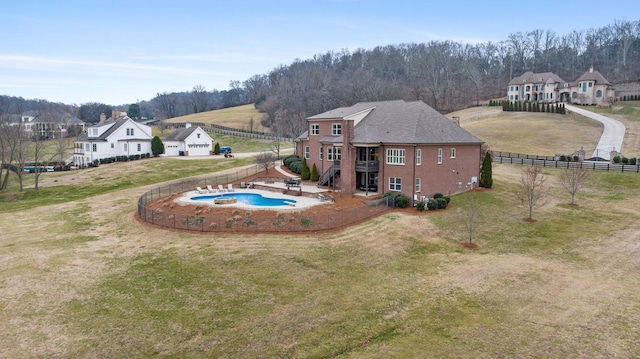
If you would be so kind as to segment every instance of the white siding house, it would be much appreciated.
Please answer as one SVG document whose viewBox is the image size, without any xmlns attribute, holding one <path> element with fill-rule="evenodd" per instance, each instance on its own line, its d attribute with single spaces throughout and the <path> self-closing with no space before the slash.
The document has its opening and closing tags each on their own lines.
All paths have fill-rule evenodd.
<svg viewBox="0 0 640 359">
<path fill-rule="evenodd" d="M 78 167 L 84 167 L 101 159 L 121 156 L 142 155 L 151 154 L 151 127 L 134 121 L 125 114 L 114 112 L 114 116 L 97 124 L 88 128 L 86 134 L 79 140 L 75 142 L 74 151 L 74 165 Z"/>
<path fill-rule="evenodd" d="M 212 137 L 200 127 L 192 127 L 188 123 L 185 128 L 180 128 L 175 131 L 163 141 L 166 156 L 207 156 L 213 154 L 213 141 Z"/>
</svg>

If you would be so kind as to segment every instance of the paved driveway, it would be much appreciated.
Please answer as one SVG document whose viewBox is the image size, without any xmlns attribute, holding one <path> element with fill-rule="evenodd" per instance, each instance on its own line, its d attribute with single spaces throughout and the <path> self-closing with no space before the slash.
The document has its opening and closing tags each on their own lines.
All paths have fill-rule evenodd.
<svg viewBox="0 0 640 359">
<path fill-rule="evenodd" d="M 585 110 L 579 107 L 569 105 L 565 105 L 565 109 L 600 122 L 604 124 L 604 131 L 596 148 L 593 153 L 592 157 L 598 157 L 608 161 L 611 160 L 611 151 L 613 150 L 621 152 L 625 130 L 626 130 L 624 124 L 614 119 Z"/>
</svg>

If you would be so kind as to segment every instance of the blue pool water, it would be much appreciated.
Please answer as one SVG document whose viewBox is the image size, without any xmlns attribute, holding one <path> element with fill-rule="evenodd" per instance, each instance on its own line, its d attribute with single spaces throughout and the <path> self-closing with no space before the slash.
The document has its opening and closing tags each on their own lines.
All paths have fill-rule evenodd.
<svg viewBox="0 0 640 359">
<path fill-rule="evenodd" d="M 294 205 L 297 201 L 290 199 L 273 198 L 265 197 L 260 194 L 250 193 L 225 193 L 227 194 L 211 195 L 207 195 L 197 196 L 191 197 L 191 200 L 198 201 L 212 201 L 217 198 L 236 198 L 238 203 L 241 203 L 256 206 L 289 206 L 292 202 Z"/>
</svg>

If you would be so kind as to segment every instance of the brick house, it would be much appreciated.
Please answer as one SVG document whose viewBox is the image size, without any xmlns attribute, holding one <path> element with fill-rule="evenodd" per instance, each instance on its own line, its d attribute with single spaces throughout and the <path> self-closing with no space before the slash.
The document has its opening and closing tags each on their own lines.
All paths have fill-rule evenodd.
<svg viewBox="0 0 640 359">
<path fill-rule="evenodd" d="M 415 201 L 423 197 L 431 197 L 436 193 L 450 195 L 470 189 L 478 180 L 481 161 L 481 146 L 483 142 L 421 101 L 406 102 L 402 100 L 358 103 L 350 107 L 342 107 L 307 118 L 308 130 L 296 139 L 296 152 L 307 160 L 310 169 L 314 163 L 321 177 L 317 185 L 334 187 L 345 193 L 365 192 L 382 194 L 391 191 L 399 191 Z"/>
</svg>

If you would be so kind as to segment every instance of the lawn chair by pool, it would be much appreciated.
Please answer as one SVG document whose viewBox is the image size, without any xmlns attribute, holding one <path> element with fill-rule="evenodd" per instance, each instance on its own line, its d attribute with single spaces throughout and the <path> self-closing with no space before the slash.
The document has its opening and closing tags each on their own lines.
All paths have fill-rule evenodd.
<svg viewBox="0 0 640 359">
<path fill-rule="evenodd" d="M 223 185 L 219 184 L 218 187 L 218 191 L 222 193 L 222 192 L 226 192 L 225 187 L 224 189 Z"/>
<path fill-rule="evenodd" d="M 215 193 L 216 191 L 211 185 L 207 185 L 207 189 L 209 193 Z"/>
<path fill-rule="evenodd" d="M 233 184 L 229 183 L 227 187 L 229 192 L 234 192 Z"/>
<path fill-rule="evenodd" d="M 207 193 L 207 191 L 202 189 L 202 188 L 198 186 L 197 185 L 196 190 L 199 194 L 203 194 Z"/>
</svg>

